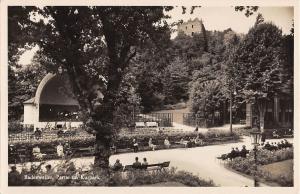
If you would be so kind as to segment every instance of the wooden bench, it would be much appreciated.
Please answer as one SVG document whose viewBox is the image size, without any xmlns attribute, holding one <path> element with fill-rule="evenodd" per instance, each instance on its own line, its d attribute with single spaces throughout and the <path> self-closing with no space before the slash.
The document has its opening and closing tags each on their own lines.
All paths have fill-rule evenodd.
<svg viewBox="0 0 300 194">
<path fill-rule="evenodd" d="M 247 124 L 246 123 L 246 120 L 240 120 L 240 124 L 243 125 Z"/>
<path fill-rule="evenodd" d="M 133 168 L 133 165 L 125 165 L 125 167 L 123 169 L 124 173 L 125 171 L 134 170 L 147 170 L 151 171 L 155 170 L 160 171 L 164 169 L 164 168 L 168 168 L 170 163 L 170 161 L 166 161 L 168 162 L 159 163 L 144 165 L 143 165 L 138 168 Z"/>
<path fill-rule="evenodd" d="M 157 128 L 158 127 L 158 123 L 156 122 L 146 122 L 146 126 L 150 128 Z"/>
<path fill-rule="evenodd" d="M 79 151 L 81 156 L 83 156 L 84 151 L 85 152 L 89 154 L 92 154 L 94 151 L 94 147 L 93 147 L 89 146 L 91 147 L 82 148 L 78 148 L 77 151 Z"/>
<path fill-rule="evenodd" d="M 187 146 L 189 141 L 181 141 L 183 142 L 180 141 L 178 142 L 174 142 L 175 144 L 184 145 L 186 148 Z"/>
<path fill-rule="evenodd" d="M 143 122 L 135 122 L 135 128 L 142 128 L 146 127 L 145 123 Z"/>
</svg>

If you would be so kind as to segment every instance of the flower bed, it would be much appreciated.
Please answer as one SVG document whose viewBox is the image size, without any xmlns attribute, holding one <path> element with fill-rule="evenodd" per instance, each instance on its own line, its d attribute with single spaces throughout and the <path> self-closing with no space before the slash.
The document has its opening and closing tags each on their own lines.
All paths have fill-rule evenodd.
<svg viewBox="0 0 300 194">
<path fill-rule="evenodd" d="M 245 158 L 238 157 L 227 163 L 228 167 L 245 174 L 253 176 L 256 176 L 264 179 L 271 180 L 271 179 L 268 174 L 260 170 L 256 172 L 255 168 L 254 153 L 250 151 L 249 157 Z M 293 159 L 293 148 L 287 148 L 278 150 L 274 151 L 271 151 L 263 149 L 259 149 L 257 153 L 257 165 L 260 166 L 269 164 L 273 163 L 290 159 Z M 282 186 L 288 186 L 284 184 L 282 184 L 284 181 L 277 180 L 273 180 L 278 183 Z"/>
<path fill-rule="evenodd" d="M 157 171 L 137 170 L 125 172 L 112 172 L 108 175 L 99 169 L 92 169 L 88 171 L 83 171 L 80 169 L 75 169 L 69 170 L 71 165 L 67 164 L 63 164 L 57 167 L 57 172 L 44 172 L 37 167 L 30 170 L 23 170 L 20 174 L 16 173 L 12 175 L 9 174 L 9 180 L 8 182 L 9 186 L 144 186 L 158 183 L 171 182 L 175 182 L 180 183 L 186 186 L 201 187 L 210 187 L 215 186 L 212 180 L 205 180 L 200 178 L 196 176 L 191 173 L 184 171 L 178 171 L 174 168 L 166 169 L 161 171 Z M 28 179 L 28 178 L 37 177 L 43 177 L 40 179 Z"/>
</svg>

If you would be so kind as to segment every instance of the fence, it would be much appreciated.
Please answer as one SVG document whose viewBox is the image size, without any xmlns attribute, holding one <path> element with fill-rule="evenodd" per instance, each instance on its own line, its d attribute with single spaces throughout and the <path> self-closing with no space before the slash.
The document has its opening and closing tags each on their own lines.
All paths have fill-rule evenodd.
<svg viewBox="0 0 300 194">
<path fill-rule="evenodd" d="M 134 121 L 137 122 L 157 122 L 159 127 L 172 127 L 173 119 L 173 113 L 151 113 L 149 114 L 139 114 L 135 115 L 135 117 Z"/>
<path fill-rule="evenodd" d="M 204 118 L 193 114 L 194 113 L 183 113 L 183 124 L 186 125 L 196 127 L 196 126 L 201 127 L 208 127 L 209 122 Z"/>
</svg>

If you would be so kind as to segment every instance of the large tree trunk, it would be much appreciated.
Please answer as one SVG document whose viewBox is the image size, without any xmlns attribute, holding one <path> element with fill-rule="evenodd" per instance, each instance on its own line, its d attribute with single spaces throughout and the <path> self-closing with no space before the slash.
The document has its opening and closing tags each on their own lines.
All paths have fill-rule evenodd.
<svg viewBox="0 0 300 194">
<path fill-rule="evenodd" d="M 266 108 L 266 106 L 267 104 L 265 99 L 260 99 L 259 101 L 258 99 L 258 104 L 259 118 L 260 128 L 261 132 L 264 132 L 264 120 L 267 106 Z"/>
<path fill-rule="evenodd" d="M 108 172 L 109 164 L 109 158 L 111 154 L 110 149 L 111 137 L 107 136 L 105 136 L 102 134 L 97 134 L 96 136 L 95 147 L 95 151 L 94 166 L 97 167 L 98 167 L 106 171 L 107 170 Z"/>
</svg>

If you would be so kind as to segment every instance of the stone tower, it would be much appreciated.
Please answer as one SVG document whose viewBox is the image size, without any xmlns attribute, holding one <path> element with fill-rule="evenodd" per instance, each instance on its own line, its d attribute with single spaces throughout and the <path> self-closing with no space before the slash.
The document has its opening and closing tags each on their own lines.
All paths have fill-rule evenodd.
<svg viewBox="0 0 300 194">
<path fill-rule="evenodd" d="M 202 20 L 200 20 L 197 18 L 196 18 L 193 20 L 189 19 L 188 21 L 178 25 L 178 33 L 184 33 L 185 35 L 192 36 L 197 33 L 201 34 L 203 30 L 202 27 L 203 29 L 203 24 Z"/>
</svg>

